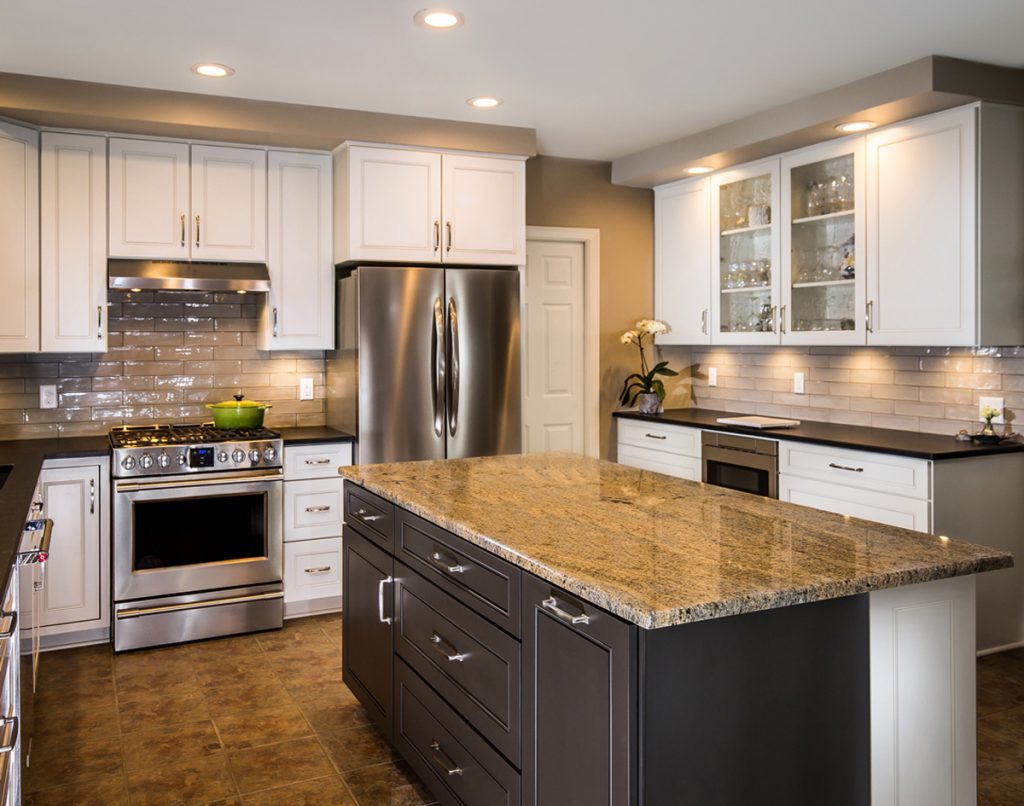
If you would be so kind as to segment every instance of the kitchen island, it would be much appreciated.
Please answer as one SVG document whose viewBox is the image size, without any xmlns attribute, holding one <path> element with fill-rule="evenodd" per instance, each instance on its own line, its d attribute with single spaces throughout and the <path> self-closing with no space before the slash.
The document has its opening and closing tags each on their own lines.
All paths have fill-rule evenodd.
<svg viewBox="0 0 1024 806">
<path fill-rule="evenodd" d="M 455 803 L 802 803 L 971 802 L 974 790 L 973 574 L 1009 567 L 1014 560 L 1005 552 L 841 516 L 582 457 L 541 455 L 345 467 L 345 680 L 398 749 L 443 801 Z"/>
</svg>

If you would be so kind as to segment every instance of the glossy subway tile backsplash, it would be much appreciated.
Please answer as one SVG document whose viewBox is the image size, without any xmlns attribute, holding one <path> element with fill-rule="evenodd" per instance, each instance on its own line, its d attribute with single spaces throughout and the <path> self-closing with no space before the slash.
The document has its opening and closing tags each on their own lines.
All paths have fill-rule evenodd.
<svg viewBox="0 0 1024 806">
<path fill-rule="evenodd" d="M 115 424 L 158 422 L 199 422 L 211 419 L 204 403 L 228 399 L 241 390 L 247 398 L 272 403 L 265 422 L 272 427 L 324 425 L 324 351 L 263 352 L 256 349 L 260 299 L 255 295 L 165 291 L 109 292 L 107 352 L 95 354 L 0 354 L 0 439 L 103 435 Z M 58 409 L 39 409 L 39 386 L 50 383 L 58 386 Z M 299 377 L 314 378 L 314 400 L 299 401 Z"/>
</svg>

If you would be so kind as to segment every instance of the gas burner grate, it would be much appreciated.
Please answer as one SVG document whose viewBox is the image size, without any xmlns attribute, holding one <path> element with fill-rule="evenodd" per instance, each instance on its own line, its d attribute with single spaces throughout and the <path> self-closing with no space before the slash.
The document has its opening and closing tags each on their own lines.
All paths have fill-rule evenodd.
<svg viewBox="0 0 1024 806">
<path fill-rule="evenodd" d="M 240 429 L 218 429 L 211 423 L 198 424 L 125 426 L 117 426 L 111 429 L 109 439 L 113 448 L 133 448 L 153 446 L 198 444 L 237 441 L 271 440 L 280 438 L 280 433 L 266 428 Z"/>
</svg>

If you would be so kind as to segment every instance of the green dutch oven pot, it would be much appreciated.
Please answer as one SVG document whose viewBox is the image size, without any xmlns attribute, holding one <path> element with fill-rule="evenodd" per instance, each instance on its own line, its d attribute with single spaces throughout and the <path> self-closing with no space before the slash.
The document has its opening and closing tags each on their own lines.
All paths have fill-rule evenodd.
<svg viewBox="0 0 1024 806">
<path fill-rule="evenodd" d="M 239 394 L 234 396 L 234 400 L 219 402 L 205 405 L 212 411 L 215 428 L 223 429 L 252 429 L 262 427 L 265 412 L 271 405 L 253 401 L 243 400 L 243 395 Z"/>
</svg>

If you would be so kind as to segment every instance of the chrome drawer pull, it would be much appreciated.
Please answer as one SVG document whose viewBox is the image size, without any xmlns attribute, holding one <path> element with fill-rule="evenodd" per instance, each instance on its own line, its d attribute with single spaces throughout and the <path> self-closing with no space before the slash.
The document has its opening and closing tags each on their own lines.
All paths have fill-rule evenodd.
<svg viewBox="0 0 1024 806">
<path fill-rule="evenodd" d="M 12 752 L 15 748 L 17 744 L 19 725 L 18 717 L 14 716 L 0 719 L 0 729 L 3 733 L 2 745 L 0 743 L 0 754 L 4 754 Z"/>
<path fill-rule="evenodd" d="M 364 509 L 359 509 L 354 514 L 366 523 L 370 523 L 379 520 L 384 516 L 380 515 L 372 515 Z"/>
<path fill-rule="evenodd" d="M 379 619 L 380 623 L 388 624 L 392 624 L 392 618 L 384 616 L 384 586 L 395 581 L 391 575 L 379 581 L 378 596 L 378 601 Z"/>
<path fill-rule="evenodd" d="M 468 657 L 468 653 L 461 653 L 449 643 L 440 636 L 436 632 L 432 632 L 430 640 L 439 653 L 446 657 L 449 662 L 462 662 Z"/>
<path fill-rule="evenodd" d="M 831 468 L 852 472 L 864 472 L 864 468 L 860 467 L 853 467 L 841 465 L 831 462 L 827 465 Z"/>
<path fill-rule="evenodd" d="M 668 439 L 666 435 L 656 435 L 649 433 L 645 433 L 645 437 L 653 439 L 662 440 Z"/>
<path fill-rule="evenodd" d="M 306 507 L 305 510 L 308 513 L 316 513 L 327 512 L 331 510 L 331 506 L 327 505 L 321 506 L 314 506 Z"/>
<path fill-rule="evenodd" d="M 574 615 L 565 610 L 560 607 L 556 598 L 552 596 L 542 601 L 542 606 L 552 612 L 559 618 L 564 621 L 571 624 L 590 624 L 590 618 L 584 613 Z"/>
<path fill-rule="evenodd" d="M 325 465 L 331 462 L 331 458 L 321 458 L 319 459 L 306 459 L 305 462 L 306 465 Z"/>
<path fill-rule="evenodd" d="M 326 573 L 332 570 L 332 566 L 324 566 L 322 567 L 310 568 L 304 569 L 304 572 L 308 574 L 314 575 Z"/>
<path fill-rule="evenodd" d="M 456 775 L 463 776 L 463 770 L 453 762 L 441 748 L 438 740 L 433 740 L 429 746 L 435 760 L 439 765 L 450 776 Z"/>
<path fill-rule="evenodd" d="M 0 626 L 0 640 L 6 640 L 17 634 L 18 615 L 17 612 L 10 612 L 8 613 L 2 613 L 2 626 Z"/>
<path fill-rule="evenodd" d="M 429 556 L 432 563 L 443 571 L 450 574 L 463 573 L 467 570 L 465 566 L 455 563 L 451 560 L 445 557 L 439 552 L 435 551 Z"/>
</svg>

